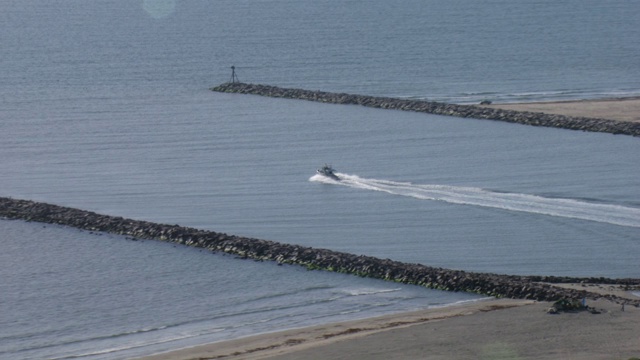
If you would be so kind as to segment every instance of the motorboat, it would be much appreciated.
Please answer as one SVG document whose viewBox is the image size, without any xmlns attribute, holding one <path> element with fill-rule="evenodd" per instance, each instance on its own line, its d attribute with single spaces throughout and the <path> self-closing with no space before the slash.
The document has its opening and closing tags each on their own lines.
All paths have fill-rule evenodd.
<svg viewBox="0 0 640 360">
<path fill-rule="evenodd" d="M 325 164 L 324 166 L 316 170 L 318 174 L 328 177 L 334 180 L 338 181 L 341 179 L 335 174 L 335 170 L 330 166 L 332 165 Z"/>
</svg>

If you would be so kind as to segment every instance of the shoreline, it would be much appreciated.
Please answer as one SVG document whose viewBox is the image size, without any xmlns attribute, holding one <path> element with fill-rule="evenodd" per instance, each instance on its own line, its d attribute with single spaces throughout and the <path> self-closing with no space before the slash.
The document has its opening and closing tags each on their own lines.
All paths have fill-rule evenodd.
<svg viewBox="0 0 640 360">
<path fill-rule="evenodd" d="M 640 307 L 623 307 L 603 298 L 586 304 L 594 312 L 586 311 L 565 312 L 553 315 L 546 312 L 553 303 L 529 300 L 489 299 L 474 302 L 358 320 L 307 327 L 251 336 L 244 338 L 202 345 L 143 357 L 138 360 L 270 359 L 274 360 L 313 359 L 352 359 L 356 358 L 379 359 L 422 359 L 428 354 L 433 359 L 477 359 L 480 352 L 489 355 L 508 355 L 512 358 L 529 359 L 555 359 L 559 357 L 571 359 L 627 359 L 640 356 Z M 620 288 L 571 283 L 572 287 L 597 286 L 602 293 L 620 292 Z M 625 296 L 634 297 L 627 291 Z"/>
<path fill-rule="evenodd" d="M 627 358 L 640 355 L 640 298 L 630 293 L 640 291 L 640 278 L 613 279 L 599 277 L 525 276 L 470 272 L 432 267 L 364 256 L 241 237 L 197 229 L 99 214 L 78 209 L 31 201 L 0 197 L 0 218 L 64 225 L 85 230 L 111 233 L 137 238 L 171 242 L 236 255 L 240 259 L 270 260 L 280 263 L 296 264 L 315 270 L 327 270 L 451 291 L 466 291 L 498 297 L 503 299 L 467 305 L 425 310 L 417 313 L 391 315 L 386 317 L 312 327 L 320 332 L 309 338 L 299 338 L 310 328 L 290 330 L 284 339 L 277 333 L 260 335 L 257 343 L 254 337 L 206 345 L 205 355 L 194 357 L 191 349 L 184 355 L 169 352 L 164 359 L 269 358 L 275 355 L 277 359 L 341 359 L 352 359 L 350 354 L 361 352 L 361 358 L 423 358 L 424 342 L 438 334 L 440 341 L 429 346 L 445 354 L 444 358 L 463 358 L 457 351 L 466 347 L 470 354 L 477 355 L 478 347 L 490 341 L 507 341 L 522 354 L 533 354 L 530 348 L 519 349 L 537 338 L 536 351 L 545 348 L 549 335 L 559 343 L 555 351 L 574 353 L 585 346 L 583 332 L 588 329 L 587 343 L 603 347 L 602 336 L 616 335 L 604 345 L 611 343 Z M 549 334 L 549 328 L 566 328 L 565 324 L 554 319 L 581 319 L 575 326 Z M 545 313 L 555 302 L 568 305 L 554 315 Z M 415 331 L 422 334 L 417 344 L 411 344 L 408 339 L 415 338 Z M 604 309 L 595 316 L 590 312 L 594 306 Z M 580 305 L 581 298 L 587 300 L 589 309 Z M 224 354 L 209 354 L 226 348 Z M 581 357 L 576 358 L 597 359 L 610 357 Z M 591 346 L 586 354 L 599 348 Z M 576 318 L 568 312 L 576 309 Z"/>
<path fill-rule="evenodd" d="M 364 337 L 372 334 L 429 322 L 440 321 L 456 317 L 473 315 L 479 312 L 486 312 L 533 304 L 537 301 L 529 300 L 501 299 L 490 298 L 468 302 L 380 316 L 283 330 L 253 335 L 241 338 L 199 345 L 141 357 L 135 359 L 142 360 L 165 360 L 182 359 L 186 360 L 201 359 L 260 359 L 289 353 L 318 346 L 326 346 L 337 342 Z"/>
</svg>

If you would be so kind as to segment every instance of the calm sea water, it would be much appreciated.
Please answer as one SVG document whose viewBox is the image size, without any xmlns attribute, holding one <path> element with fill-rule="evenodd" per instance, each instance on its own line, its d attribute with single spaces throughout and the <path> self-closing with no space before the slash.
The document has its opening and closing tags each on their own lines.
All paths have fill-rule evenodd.
<svg viewBox="0 0 640 360">
<path fill-rule="evenodd" d="M 66 1 L 61 3 L 29 0 L 0 3 L 0 195 L 48 202 L 115 215 L 444 267 L 515 274 L 639 277 L 640 236 L 640 143 L 636 138 L 357 107 L 214 93 L 207 88 L 229 80 L 233 64 L 241 81 L 311 89 L 467 103 L 483 100 L 522 101 L 640 95 L 639 3 L 627 1 L 450 1 L 446 2 L 332 1 Z M 66 358 L 119 359 L 270 331 L 481 299 L 472 295 L 441 292 L 349 276 L 256 262 L 150 241 L 136 241 L 42 224 L 0 220 L 0 359 Z M 316 167 L 330 161 L 346 180 L 336 183 L 314 175 Z"/>
</svg>

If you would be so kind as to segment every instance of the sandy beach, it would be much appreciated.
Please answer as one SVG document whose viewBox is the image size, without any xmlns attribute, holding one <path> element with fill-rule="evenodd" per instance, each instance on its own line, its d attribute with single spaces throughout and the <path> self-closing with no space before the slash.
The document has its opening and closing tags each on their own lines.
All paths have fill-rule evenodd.
<svg viewBox="0 0 640 360">
<path fill-rule="evenodd" d="M 586 302 L 590 311 L 564 312 L 557 314 L 546 313 L 552 303 L 507 299 L 492 299 L 467 304 L 333 324 L 290 330 L 190 348 L 143 358 L 147 360 L 188 359 L 346 359 L 588 359 L 628 359 L 640 356 L 640 308 L 622 305 L 603 299 Z M 632 293 L 615 286 L 601 285 L 563 284 L 605 294 L 614 294 L 637 299 Z"/>
<path fill-rule="evenodd" d="M 484 107 L 521 111 L 537 112 L 570 116 L 597 118 L 622 121 L 640 122 L 640 97 L 631 97 L 627 98 L 621 98 L 588 100 L 525 103 L 503 104 L 480 105 Z"/>
<path fill-rule="evenodd" d="M 145 357 L 144 360 L 191 359 L 271 359 L 283 360 L 306 359 L 548 359 L 579 359 L 583 360 L 640 358 L 640 308 L 613 302 L 605 299 L 587 301 L 588 310 L 551 314 L 547 312 L 553 303 L 508 299 L 491 299 L 482 301 L 442 308 L 434 308 L 421 311 L 265 334 Z M 640 122 L 640 98 L 571 101 L 517 104 L 493 104 L 489 107 L 636 122 Z M 637 300 L 640 289 L 624 289 L 618 286 L 595 284 L 562 284 L 553 286 L 570 287 Z"/>
</svg>

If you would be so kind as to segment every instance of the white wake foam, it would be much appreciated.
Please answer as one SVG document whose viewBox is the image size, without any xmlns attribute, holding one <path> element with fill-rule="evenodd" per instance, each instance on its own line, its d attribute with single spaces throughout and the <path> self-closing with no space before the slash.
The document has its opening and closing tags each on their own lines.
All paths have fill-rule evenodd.
<svg viewBox="0 0 640 360">
<path fill-rule="evenodd" d="M 422 200 L 441 201 L 455 204 L 479 206 L 560 217 L 580 219 L 631 227 L 640 227 L 640 209 L 617 205 L 592 203 L 574 199 L 550 198 L 527 194 L 498 192 L 480 188 L 443 185 L 424 185 L 393 181 L 362 178 L 352 175 L 337 173 L 342 181 L 336 181 L 317 174 L 309 179 L 313 181 L 335 184 L 360 189 L 384 192 L 395 195 L 406 196 Z"/>
</svg>

